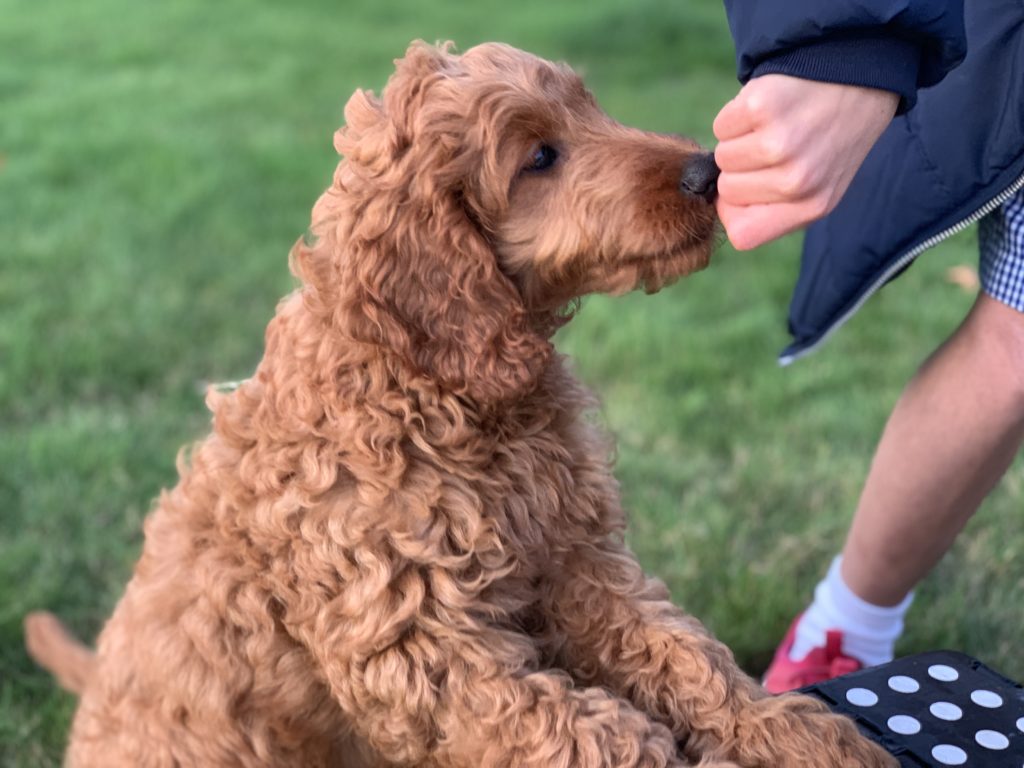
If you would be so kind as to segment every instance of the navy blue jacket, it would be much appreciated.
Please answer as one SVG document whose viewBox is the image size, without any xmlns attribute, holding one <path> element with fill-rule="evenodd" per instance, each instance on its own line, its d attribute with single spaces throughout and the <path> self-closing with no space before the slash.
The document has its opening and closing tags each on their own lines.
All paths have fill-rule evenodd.
<svg viewBox="0 0 1024 768">
<path fill-rule="evenodd" d="M 736 47 L 740 80 L 773 72 L 808 78 L 886 88 L 902 95 L 902 114 L 893 121 L 866 159 L 840 204 L 830 215 L 808 228 L 800 273 L 790 308 L 789 328 L 795 340 L 781 355 L 784 363 L 812 350 L 860 307 L 869 296 L 908 266 L 919 253 L 981 217 L 1024 185 L 1024 2 L 1013 0 L 931 0 L 725 0 Z"/>
</svg>

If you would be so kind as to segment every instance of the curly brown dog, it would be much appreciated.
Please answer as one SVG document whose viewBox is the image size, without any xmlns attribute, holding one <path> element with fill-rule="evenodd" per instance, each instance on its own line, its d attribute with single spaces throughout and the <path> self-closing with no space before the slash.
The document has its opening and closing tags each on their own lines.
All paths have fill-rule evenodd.
<svg viewBox="0 0 1024 768">
<path fill-rule="evenodd" d="M 310 239 L 296 244 L 290 259 L 303 288 L 282 302 L 268 330 L 265 355 L 254 376 L 230 394 L 212 393 L 213 431 L 179 467 L 181 478 L 146 521 L 144 553 L 93 657 L 45 613 L 28 618 L 29 648 L 81 698 L 70 738 L 69 766 L 353 766 L 552 767 L 730 765 L 777 767 L 889 765 L 889 757 L 860 737 L 852 723 L 802 696 L 771 697 L 737 668 L 728 650 L 670 603 L 664 586 L 646 578 L 623 540 L 624 518 L 605 440 L 584 416 L 594 403 L 549 343 L 571 300 L 587 292 L 655 288 L 707 264 L 716 226 L 710 195 L 714 167 L 691 141 L 625 128 L 604 115 L 573 72 L 503 45 L 485 44 L 460 55 L 414 43 L 379 98 L 360 90 L 350 99 L 335 145 L 344 158 L 313 212 Z"/>
</svg>

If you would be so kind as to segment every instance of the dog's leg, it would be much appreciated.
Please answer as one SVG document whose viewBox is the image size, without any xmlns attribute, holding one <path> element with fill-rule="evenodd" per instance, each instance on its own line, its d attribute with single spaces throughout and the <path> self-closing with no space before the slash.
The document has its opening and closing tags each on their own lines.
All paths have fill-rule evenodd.
<svg viewBox="0 0 1024 768">
<path fill-rule="evenodd" d="M 582 682 L 607 686 L 670 728 L 690 758 L 705 756 L 731 760 L 748 767 L 806 768 L 810 766 L 895 766 L 894 759 L 859 735 L 852 721 L 829 712 L 823 704 L 801 695 L 771 697 L 736 666 L 730 651 L 698 623 L 673 606 L 663 584 L 645 577 L 633 554 L 620 542 L 606 540 L 577 547 L 554 575 L 547 610 L 568 669 Z"/>
<path fill-rule="evenodd" d="M 514 633 L 488 629 L 465 617 L 472 630 L 458 633 L 448 627 L 433 635 L 413 629 L 389 647 L 367 654 L 351 654 L 351 647 L 321 648 L 324 673 L 339 704 L 347 712 L 357 733 L 379 753 L 399 763 L 457 768 L 547 768 L 556 764 L 578 768 L 682 768 L 690 764 L 679 757 L 676 742 L 667 728 L 602 688 L 576 688 L 567 675 L 534 671 L 532 640 Z M 705 768 L 736 768 L 732 763 L 707 762 Z"/>
</svg>

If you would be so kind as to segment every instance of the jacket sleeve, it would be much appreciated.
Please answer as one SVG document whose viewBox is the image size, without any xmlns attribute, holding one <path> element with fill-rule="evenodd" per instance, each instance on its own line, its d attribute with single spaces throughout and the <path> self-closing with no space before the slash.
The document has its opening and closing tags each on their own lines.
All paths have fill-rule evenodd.
<svg viewBox="0 0 1024 768">
<path fill-rule="evenodd" d="M 725 0 L 726 12 L 736 47 L 738 77 L 743 84 L 753 77 L 771 73 L 786 74 L 813 80 L 868 86 L 896 92 L 901 96 L 901 112 L 913 107 L 918 89 L 936 84 L 965 58 L 966 51 L 963 0 Z"/>
</svg>

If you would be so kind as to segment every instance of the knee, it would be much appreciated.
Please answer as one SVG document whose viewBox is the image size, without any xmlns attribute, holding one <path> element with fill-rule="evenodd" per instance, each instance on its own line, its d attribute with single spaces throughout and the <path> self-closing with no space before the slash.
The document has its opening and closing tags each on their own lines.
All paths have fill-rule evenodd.
<svg viewBox="0 0 1024 768">
<path fill-rule="evenodd" d="M 993 389 L 993 395 L 1002 394 L 1017 413 L 1024 419 L 1024 314 L 982 293 L 961 330 L 972 349 L 975 364 L 983 366 Z"/>
</svg>

